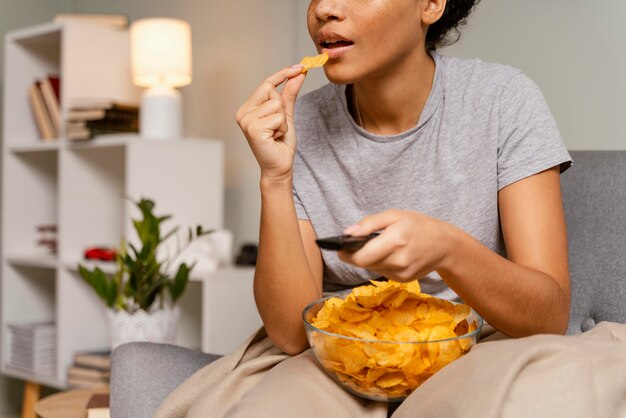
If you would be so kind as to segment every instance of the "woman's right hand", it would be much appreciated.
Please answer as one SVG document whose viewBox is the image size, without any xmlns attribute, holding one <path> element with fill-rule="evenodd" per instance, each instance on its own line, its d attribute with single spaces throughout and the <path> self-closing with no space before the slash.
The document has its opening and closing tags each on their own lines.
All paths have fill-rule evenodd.
<svg viewBox="0 0 626 418">
<path fill-rule="evenodd" d="M 280 181 L 291 177 L 296 147 L 296 137 L 294 123 L 294 109 L 297 96 L 306 76 L 302 73 L 302 66 L 298 65 L 281 70 L 266 79 L 240 108 L 237 113 L 236 120 L 245 135 L 250 146 L 261 169 L 262 178 Z M 277 88 L 285 82 L 282 92 L 278 92 Z"/>
</svg>

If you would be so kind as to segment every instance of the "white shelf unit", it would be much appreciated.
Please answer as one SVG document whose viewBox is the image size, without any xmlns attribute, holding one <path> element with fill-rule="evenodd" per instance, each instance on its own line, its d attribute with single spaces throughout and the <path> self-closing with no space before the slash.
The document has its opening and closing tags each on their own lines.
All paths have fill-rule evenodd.
<svg viewBox="0 0 626 418">
<path fill-rule="evenodd" d="M 77 265 L 85 248 L 96 245 L 118 246 L 123 237 L 134 240 L 131 218 L 139 217 L 138 209 L 125 196 L 135 199 L 146 197 L 154 199 L 157 214 L 173 214 L 163 227 L 202 225 L 207 228 L 223 228 L 224 186 L 224 149 L 222 141 L 202 138 L 187 138 L 158 141 L 143 139 L 136 135 L 111 135 L 80 143 L 59 139 L 47 143 L 39 139 L 27 99 L 27 91 L 35 79 L 51 73 L 59 74 L 61 79 L 62 112 L 66 111 L 70 97 L 103 97 L 129 101 L 138 101 L 138 91 L 131 85 L 127 31 L 75 22 L 46 24 L 7 33 L 5 40 L 6 59 L 4 101 L 1 240 L 0 253 L 0 370 L 2 374 L 61 389 L 66 387 L 67 370 L 76 352 L 106 349 L 109 345 L 105 306 L 77 273 Z M 218 320 L 226 324 L 228 320 L 213 313 L 214 300 L 231 300 L 231 310 L 239 303 L 254 306 L 251 285 L 254 269 L 227 268 L 213 273 L 195 273 L 181 302 L 182 312 L 177 343 L 190 348 L 219 349 L 210 337 Z M 47 321 L 56 322 L 56 374 L 51 377 L 33 375 L 7 367 L 9 351 L 8 325 Z M 58 252 L 53 256 L 36 246 L 35 227 L 40 224 L 57 224 Z M 244 323 L 235 334 L 223 326 L 231 345 L 260 323 L 255 312 L 243 317 Z M 242 291 L 223 298 L 213 290 L 228 291 L 217 283 L 222 283 L 228 277 L 228 288 Z"/>
</svg>

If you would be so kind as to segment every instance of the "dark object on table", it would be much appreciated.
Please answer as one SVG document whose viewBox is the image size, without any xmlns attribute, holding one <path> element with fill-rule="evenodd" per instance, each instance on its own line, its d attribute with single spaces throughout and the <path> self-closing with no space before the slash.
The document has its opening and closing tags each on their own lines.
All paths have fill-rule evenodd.
<svg viewBox="0 0 626 418">
<path fill-rule="evenodd" d="M 235 264 L 239 266 L 255 266 L 257 258 L 258 252 L 258 246 L 255 244 L 243 244 L 236 258 Z"/>
<path fill-rule="evenodd" d="M 87 418 L 106 418 L 110 417 L 110 395 L 107 393 L 97 393 L 92 396 L 88 402 L 86 407 L 87 411 Z"/>
<path fill-rule="evenodd" d="M 92 247 L 85 250 L 84 254 L 84 258 L 89 260 L 110 261 L 114 261 L 116 257 L 116 250 L 112 248 L 102 247 Z"/>
</svg>

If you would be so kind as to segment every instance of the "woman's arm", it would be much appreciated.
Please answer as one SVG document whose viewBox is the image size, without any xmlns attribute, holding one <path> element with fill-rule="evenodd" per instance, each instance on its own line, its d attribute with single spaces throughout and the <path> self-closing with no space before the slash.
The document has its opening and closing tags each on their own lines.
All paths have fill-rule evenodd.
<svg viewBox="0 0 626 418">
<path fill-rule="evenodd" d="M 456 233 L 456 251 L 452 252 L 447 268 L 441 272 L 444 279 L 470 305 L 480 307 L 481 313 L 491 325 L 513 338 L 540 333 L 552 333 L 565 334 L 569 319 L 570 297 L 566 225 L 564 216 L 560 189 L 559 168 L 555 168 L 512 184 L 499 192 L 500 219 L 507 250 L 507 259 L 500 257 L 464 233 Z"/>
<path fill-rule="evenodd" d="M 296 136 L 294 122 L 294 110 L 297 95 L 306 77 L 301 74 L 302 66 L 295 66 L 280 71 L 267 78 L 237 112 L 236 120 L 244 133 L 261 169 L 261 189 L 262 201 L 259 251 L 254 282 L 254 293 L 258 309 L 269 336 L 277 347 L 287 353 L 294 354 L 301 352 L 308 346 L 300 314 L 306 305 L 321 296 L 322 282 L 322 262 L 320 250 L 315 247 L 315 234 L 309 222 L 298 221 L 294 205 L 292 190 L 293 165 L 296 148 Z M 284 83 L 281 93 L 276 89 Z"/>
<path fill-rule="evenodd" d="M 463 231 L 449 224 L 414 212 L 390 211 L 368 217 L 345 232 L 360 236 L 381 229 L 386 231 L 354 254 L 341 253 L 341 258 L 358 266 L 374 270 L 392 279 L 404 281 L 422 277 L 430 271 L 437 270 L 449 287 L 474 308 L 492 325 L 509 336 L 518 337 L 541 333 L 565 333 L 568 323 L 570 299 L 566 228 L 560 190 L 559 168 L 556 167 L 507 186 L 499 192 L 500 219 L 509 259 L 503 258 Z"/>
<path fill-rule="evenodd" d="M 273 343 L 283 351 L 290 354 L 298 354 L 308 347 L 301 314 L 306 305 L 322 296 L 322 262 L 321 253 L 315 243 L 316 237 L 310 222 L 297 220 L 293 199 L 291 180 L 280 183 L 261 180 L 262 199 L 260 241 L 254 284 L 254 293 L 258 309 L 269 336 Z"/>
</svg>

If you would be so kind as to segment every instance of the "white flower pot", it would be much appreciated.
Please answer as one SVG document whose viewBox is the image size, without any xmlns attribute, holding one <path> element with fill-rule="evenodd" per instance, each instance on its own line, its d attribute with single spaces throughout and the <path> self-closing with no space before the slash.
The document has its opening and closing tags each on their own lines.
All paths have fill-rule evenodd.
<svg viewBox="0 0 626 418">
<path fill-rule="evenodd" d="M 143 310 L 139 310 L 131 314 L 123 310 L 107 310 L 107 314 L 109 321 L 111 344 L 112 350 L 120 345 L 131 342 L 149 342 L 174 344 L 176 341 L 177 323 L 180 315 L 180 307 L 176 305 L 172 307 L 168 306 L 162 309 L 153 309 L 148 312 Z"/>
</svg>

